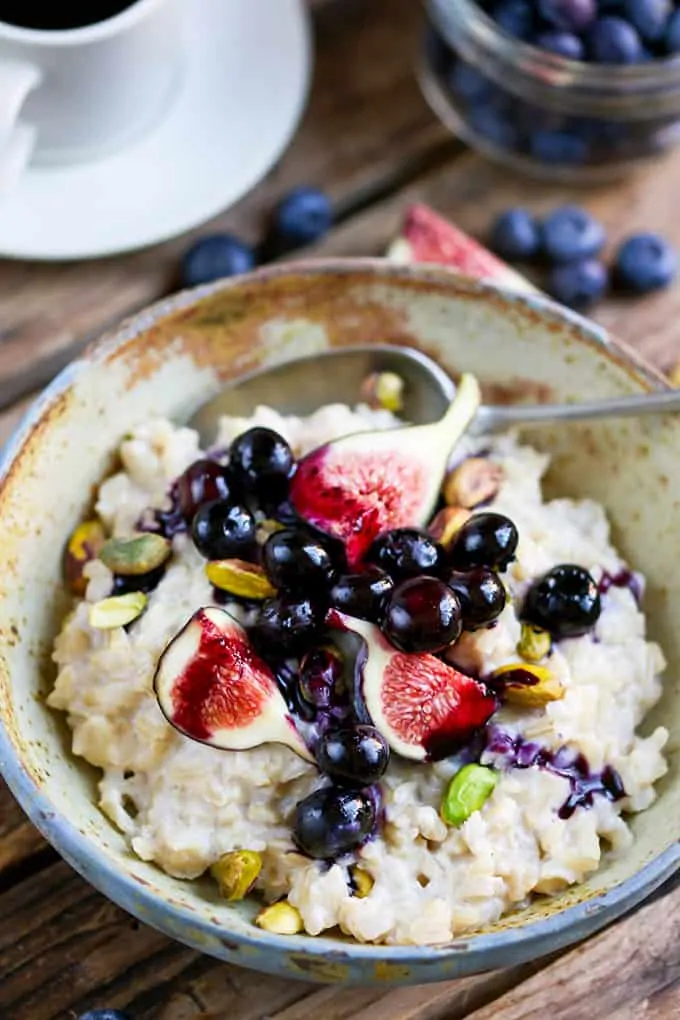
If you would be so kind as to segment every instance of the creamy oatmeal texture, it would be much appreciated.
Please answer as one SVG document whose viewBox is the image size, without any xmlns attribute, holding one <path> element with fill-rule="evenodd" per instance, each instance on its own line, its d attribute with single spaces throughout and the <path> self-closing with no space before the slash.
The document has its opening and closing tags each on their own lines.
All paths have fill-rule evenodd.
<svg viewBox="0 0 680 1020">
<path fill-rule="evenodd" d="M 287 894 L 312 936 L 335 926 L 362 941 L 414 944 L 439 943 L 493 921 L 537 892 L 551 893 L 582 880 L 598 867 L 603 851 L 624 849 L 633 839 L 621 812 L 641 811 L 655 799 L 653 783 L 667 770 L 662 752 L 668 733 L 661 727 L 643 739 L 634 731 L 661 693 L 662 651 L 645 638 L 645 619 L 628 587 L 613 586 L 602 596 L 602 612 L 593 634 L 558 643 L 549 664 L 566 689 L 565 698 L 534 710 L 502 708 L 493 721 L 504 730 L 555 751 L 564 746 L 585 756 L 593 772 L 612 765 L 621 776 L 627 797 L 615 803 L 599 795 L 564 820 L 557 814 L 570 793 L 569 780 L 535 767 L 503 770 L 491 798 L 458 829 L 447 827 L 438 814 L 444 788 L 459 766 L 453 758 L 433 764 L 409 763 L 394 756 L 382 781 L 386 819 L 379 836 L 360 850 L 359 862 L 375 881 L 367 898 L 352 896 L 344 863 L 326 866 L 295 852 L 289 823 L 296 803 L 327 780 L 287 748 L 273 745 L 232 753 L 201 745 L 177 733 L 161 714 L 151 686 L 159 653 L 197 608 L 213 601 L 201 558 L 185 534 L 174 538 L 174 555 L 144 614 L 130 630 L 93 630 L 88 623 L 87 605 L 109 594 L 112 575 L 99 560 L 87 565 L 88 592 L 57 638 L 54 655 L 59 674 L 48 704 L 67 713 L 75 752 L 104 771 L 99 787 L 101 808 L 127 836 L 134 852 L 181 879 L 198 877 L 225 852 L 241 848 L 263 852 L 264 866 L 256 888 L 270 901 Z M 504 482 L 491 506 L 516 522 L 520 538 L 517 558 L 504 576 L 518 604 L 530 582 L 560 562 L 578 563 L 599 579 L 605 571 L 616 576 L 625 566 L 610 544 L 608 524 L 600 506 L 588 500 L 542 500 L 540 484 L 548 458 L 506 436 L 483 443 L 504 470 Z M 121 446 L 122 471 L 101 485 L 97 512 L 114 535 L 128 535 L 145 506 L 163 506 L 169 483 L 200 455 L 196 433 L 158 419 L 138 427 Z M 268 408 L 258 408 L 252 419 L 224 419 L 217 444 L 222 447 L 251 424 L 267 425 L 287 437 L 297 456 L 338 435 L 396 423 L 388 412 L 332 405 L 305 419 L 283 418 Z M 511 603 L 494 628 L 467 634 L 456 645 L 456 663 L 484 673 L 516 659 L 520 625 Z M 476 446 L 466 439 L 466 453 Z"/>
</svg>

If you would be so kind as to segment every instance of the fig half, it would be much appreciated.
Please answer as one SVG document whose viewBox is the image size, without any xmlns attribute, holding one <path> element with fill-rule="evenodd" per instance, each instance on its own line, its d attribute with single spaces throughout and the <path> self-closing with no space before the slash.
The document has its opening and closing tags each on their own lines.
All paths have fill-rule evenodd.
<svg viewBox="0 0 680 1020">
<path fill-rule="evenodd" d="M 343 542 L 350 567 L 359 566 L 371 542 L 383 531 L 403 527 L 424 525 L 430 518 L 439 493 L 451 451 L 476 413 L 480 399 L 479 387 L 473 375 L 462 375 L 455 396 L 444 418 L 433 424 L 353 434 L 328 443 L 311 452 L 299 462 L 290 486 L 290 500 L 297 514 L 314 526 Z"/>
<path fill-rule="evenodd" d="M 295 727 L 271 670 L 255 651 L 245 631 L 229 613 L 219 607 L 206 607 L 198 610 L 184 627 L 167 645 L 158 662 L 154 678 L 154 688 L 160 708 L 170 724 L 189 738 L 224 750 L 244 750 L 270 742 L 284 744 L 310 762 L 313 758 Z"/>
<path fill-rule="evenodd" d="M 357 696 L 363 703 L 372 723 L 380 732 L 394 752 L 402 757 L 415 760 L 438 760 L 451 754 L 470 739 L 489 719 L 498 706 L 495 696 L 476 680 L 458 671 L 429 653 L 408 654 L 401 652 L 391 645 L 375 625 L 331 611 L 328 623 L 358 635 L 364 643 L 364 654 L 357 657 Z"/>
</svg>

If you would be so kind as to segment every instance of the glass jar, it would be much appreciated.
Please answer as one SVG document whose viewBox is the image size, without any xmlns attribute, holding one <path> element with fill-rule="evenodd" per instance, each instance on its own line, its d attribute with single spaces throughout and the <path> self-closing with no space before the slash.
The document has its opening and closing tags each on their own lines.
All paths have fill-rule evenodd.
<svg viewBox="0 0 680 1020">
<path fill-rule="evenodd" d="M 419 76 L 425 96 L 440 119 L 472 147 L 519 170 L 552 179 L 587 183 L 614 178 L 659 156 L 680 139 L 680 56 L 633 65 L 606 65 L 572 61 L 520 41 L 506 34 L 473 0 L 428 0 L 429 26 L 424 45 Z"/>
</svg>

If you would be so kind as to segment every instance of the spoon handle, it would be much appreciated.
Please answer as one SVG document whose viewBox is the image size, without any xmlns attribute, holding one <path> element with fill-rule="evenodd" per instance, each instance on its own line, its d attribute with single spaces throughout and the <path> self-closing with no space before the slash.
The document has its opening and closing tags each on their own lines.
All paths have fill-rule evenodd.
<svg viewBox="0 0 680 1020">
<path fill-rule="evenodd" d="M 615 417 L 625 417 L 676 411 L 680 411 L 680 389 L 654 393 L 622 397 L 580 404 L 495 406 L 486 405 L 480 406 L 475 422 L 475 431 L 491 431 L 523 424 L 550 424 L 562 421 L 574 421 Z"/>
</svg>

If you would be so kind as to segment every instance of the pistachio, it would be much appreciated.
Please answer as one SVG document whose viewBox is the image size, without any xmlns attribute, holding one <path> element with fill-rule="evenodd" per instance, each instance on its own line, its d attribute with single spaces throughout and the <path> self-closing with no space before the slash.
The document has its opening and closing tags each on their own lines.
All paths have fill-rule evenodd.
<svg viewBox="0 0 680 1020">
<path fill-rule="evenodd" d="M 161 566 L 170 557 L 172 548 L 169 540 L 158 534 L 145 533 L 129 538 L 111 538 L 100 548 L 99 557 L 112 572 L 124 576 L 137 576 L 145 574 Z"/>
<path fill-rule="evenodd" d="M 242 850 L 225 853 L 212 866 L 210 870 L 211 875 L 217 882 L 221 896 L 229 901 L 235 901 L 242 900 L 252 889 L 262 869 L 262 855 L 256 851 Z"/>
<path fill-rule="evenodd" d="M 529 623 L 522 623 L 520 638 L 517 645 L 517 651 L 521 658 L 529 662 L 538 662 L 551 652 L 551 638 L 549 632 Z"/>
<path fill-rule="evenodd" d="M 285 525 L 276 520 L 270 518 L 266 518 L 258 523 L 257 528 L 257 537 L 259 541 L 264 542 L 273 534 L 277 532 L 285 529 Z"/>
<path fill-rule="evenodd" d="M 273 596 L 276 592 L 260 565 L 237 559 L 228 559 L 208 562 L 205 569 L 209 581 L 218 589 L 234 596 L 258 600 L 262 600 Z"/>
<path fill-rule="evenodd" d="M 486 457 L 469 457 L 448 474 L 443 484 L 443 495 L 447 505 L 473 508 L 494 497 L 497 493 L 504 476 L 503 468 Z"/>
<path fill-rule="evenodd" d="M 351 877 L 354 888 L 354 896 L 358 898 L 366 898 L 370 893 L 374 885 L 374 879 L 368 872 L 357 865 L 351 867 L 350 872 Z"/>
<path fill-rule="evenodd" d="M 104 529 L 100 521 L 94 519 L 85 521 L 78 525 L 69 538 L 64 559 L 64 575 L 67 584 L 72 593 L 80 596 L 84 595 L 87 585 L 87 580 L 82 573 L 86 564 L 97 557 L 101 548 L 105 541 L 105 534 Z"/>
<path fill-rule="evenodd" d="M 404 380 L 397 374 L 392 372 L 377 372 L 369 375 L 363 382 L 360 393 L 363 400 L 370 406 L 374 408 L 382 408 L 396 413 L 403 409 Z"/>
<path fill-rule="evenodd" d="M 263 909 L 255 919 L 255 923 L 264 930 L 277 934 L 286 935 L 293 935 L 303 931 L 304 927 L 303 921 L 299 911 L 291 904 L 284 900 L 273 904 Z"/>
<path fill-rule="evenodd" d="M 443 799 L 440 812 L 443 820 L 448 826 L 461 826 L 474 812 L 479 811 L 493 791 L 497 783 L 497 774 L 490 768 L 476 764 L 468 764 L 458 771 L 450 781 Z"/>
<path fill-rule="evenodd" d="M 502 681 L 504 699 L 512 704 L 529 708 L 542 707 L 552 701 L 560 700 L 564 695 L 564 687 L 558 678 L 546 667 L 526 662 L 503 665 L 493 672 L 492 679 Z"/>
<path fill-rule="evenodd" d="M 446 549 L 450 547 L 456 534 L 471 515 L 470 510 L 456 506 L 447 506 L 438 512 L 428 526 L 428 532 L 434 538 Z"/>
<path fill-rule="evenodd" d="M 106 598 L 90 605 L 88 616 L 90 627 L 106 630 L 113 629 L 127 625 L 141 615 L 147 604 L 147 596 L 141 592 L 133 592 L 125 594 Z"/>
</svg>

